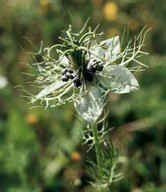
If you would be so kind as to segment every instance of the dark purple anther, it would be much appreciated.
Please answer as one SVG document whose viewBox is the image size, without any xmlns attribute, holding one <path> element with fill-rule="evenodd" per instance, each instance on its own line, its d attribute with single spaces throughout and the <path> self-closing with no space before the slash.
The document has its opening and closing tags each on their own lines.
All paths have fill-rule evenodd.
<svg viewBox="0 0 166 192">
<path fill-rule="evenodd" d="M 79 78 L 77 77 L 78 78 L 74 79 L 74 85 L 77 87 L 81 86 L 81 82 Z"/>
</svg>

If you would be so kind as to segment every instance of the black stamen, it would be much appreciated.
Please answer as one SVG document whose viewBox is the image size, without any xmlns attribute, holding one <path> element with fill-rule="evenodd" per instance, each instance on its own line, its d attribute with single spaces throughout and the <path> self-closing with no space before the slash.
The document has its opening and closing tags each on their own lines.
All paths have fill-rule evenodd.
<svg viewBox="0 0 166 192">
<path fill-rule="evenodd" d="M 62 81 L 66 82 L 70 79 L 74 79 L 75 77 L 74 73 L 74 69 L 70 68 L 66 68 L 61 71 L 62 77 Z"/>
<path fill-rule="evenodd" d="M 70 78 L 70 73 L 66 72 L 65 76 L 69 78 Z"/>
<path fill-rule="evenodd" d="M 93 73 L 97 72 L 96 71 L 96 66 L 91 66 L 93 67 L 90 67 L 89 71 Z"/>
<path fill-rule="evenodd" d="M 74 73 L 73 69 L 72 68 L 68 68 L 67 71 L 67 72 L 71 74 Z"/>
<path fill-rule="evenodd" d="M 70 79 L 74 79 L 74 76 L 72 75 L 69 76 Z"/>
<path fill-rule="evenodd" d="M 103 65 L 100 64 L 96 66 L 96 70 L 98 71 L 102 71 L 103 69 Z"/>
<path fill-rule="evenodd" d="M 74 85 L 77 87 L 81 86 L 81 82 L 79 78 L 77 77 L 78 78 L 74 79 Z"/>
<path fill-rule="evenodd" d="M 62 81 L 66 82 L 70 79 L 66 76 L 64 76 L 63 78 L 62 76 Z"/>
<path fill-rule="evenodd" d="M 87 70 L 84 75 L 85 76 L 85 80 L 90 81 L 88 82 L 92 82 L 94 77 L 94 73 L 93 73 L 89 70 Z"/>
<path fill-rule="evenodd" d="M 61 74 L 64 75 L 66 74 L 67 70 L 67 68 L 63 69 L 62 68 Z"/>
</svg>

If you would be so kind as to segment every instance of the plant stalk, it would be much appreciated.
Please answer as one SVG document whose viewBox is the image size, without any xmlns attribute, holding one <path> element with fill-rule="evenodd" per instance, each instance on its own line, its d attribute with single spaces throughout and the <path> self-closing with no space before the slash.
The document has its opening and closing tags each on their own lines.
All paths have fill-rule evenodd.
<svg viewBox="0 0 166 192">
<path fill-rule="evenodd" d="M 99 136 L 98 135 L 97 124 L 96 123 L 92 125 L 91 124 L 94 138 L 95 151 L 96 155 L 96 159 L 99 170 L 98 170 L 101 177 L 102 175 L 102 161 L 101 157 L 102 157 L 100 146 Z"/>
</svg>

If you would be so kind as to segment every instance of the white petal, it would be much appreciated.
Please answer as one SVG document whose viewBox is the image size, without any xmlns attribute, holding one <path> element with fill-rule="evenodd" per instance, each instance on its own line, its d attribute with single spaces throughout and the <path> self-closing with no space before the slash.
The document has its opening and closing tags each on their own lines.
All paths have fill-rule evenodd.
<svg viewBox="0 0 166 192">
<path fill-rule="evenodd" d="M 118 93 L 121 94 L 126 93 L 140 89 L 139 88 L 139 84 L 137 80 L 131 72 L 126 68 L 122 66 L 116 65 L 109 65 L 111 66 L 107 66 L 102 72 L 103 76 L 102 77 L 98 77 L 98 79 L 103 86 L 107 88 L 110 88 L 112 92 Z"/>
<path fill-rule="evenodd" d="M 58 81 L 56 82 L 51 84 L 46 87 L 34 97 L 31 101 L 33 103 L 38 100 L 45 97 L 54 91 L 55 91 L 60 88 L 65 84 L 67 83 L 62 81 Z"/>
<path fill-rule="evenodd" d="M 103 60 L 103 59 L 109 62 L 111 62 L 115 60 L 116 60 L 117 56 L 120 52 L 120 44 L 119 37 L 118 36 L 111 38 L 100 42 L 100 44 L 98 45 L 93 46 L 90 48 L 91 56 L 92 57 L 96 59 L 98 59 Z"/>
<path fill-rule="evenodd" d="M 62 56 L 59 57 L 61 58 L 60 62 L 63 66 L 69 66 L 69 61 L 68 58 L 66 56 L 63 56 L 63 57 Z M 62 57 L 62 58 L 61 57 Z"/>
<path fill-rule="evenodd" d="M 92 123 L 96 122 L 96 121 L 101 114 L 103 110 L 104 104 L 104 98 L 103 100 L 102 95 L 98 88 L 94 87 L 95 86 L 91 86 L 89 87 L 88 88 L 88 92 L 82 97 L 74 103 L 76 111 L 77 111 L 80 116 L 90 123 Z"/>
</svg>

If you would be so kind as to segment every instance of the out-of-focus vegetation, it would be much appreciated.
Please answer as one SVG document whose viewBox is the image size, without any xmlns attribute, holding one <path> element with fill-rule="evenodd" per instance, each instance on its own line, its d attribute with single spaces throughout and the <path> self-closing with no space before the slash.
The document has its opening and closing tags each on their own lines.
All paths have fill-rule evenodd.
<svg viewBox="0 0 166 192">
<path fill-rule="evenodd" d="M 62 106 L 58 108 L 45 110 L 40 108 L 29 110 L 28 99 L 20 96 L 21 94 L 15 86 L 19 84 L 29 89 L 34 89 L 27 84 L 32 78 L 21 73 L 30 71 L 27 64 L 26 52 L 33 51 L 32 47 L 24 37 L 26 37 L 32 41 L 36 47 L 40 48 L 40 42 L 43 41 L 45 46 L 49 46 L 55 43 L 59 42 L 58 36 L 72 24 L 76 30 L 80 29 L 89 16 L 91 18 L 90 25 L 95 26 L 100 23 L 100 28 L 105 34 L 105 39 L 114 35 L 122 35 L 126 27 L 128 28 L 131 36 L 137 35 L 145 25 L 151 29 L 146 39 L 146 49 L 151 54 L 142 59 L 149 67 L 143 72 L 136 74 L 141 86 L 141 91 L 125 95 L 110 95 L 110 102 L 109 125 L 115 129 L 111 132 L 113 139 L 119 148 L 119 154 L 127 156 L 128 162 L 123 180 L 117 183 L 112 186 L 112 191 L 117 192 L 166 192 L 166 149 L 166 90 L 165 86 L 166 78 L 166 26 L 165 22 L 166 10 L 166 1 L 160 0 L 116 0 L 114 1 L 104 0 L 2 0 L 0 2 L 0 192 L 64 192 L 85 191 L 88 186 L 87 179 L 84 166 L 87 155 L 92 155 L 86 151 L 88 146 L 82 144 L 81 135 L 81 131 L 86 126 L 76 115 L 72 105 Z"/>
</svg>

